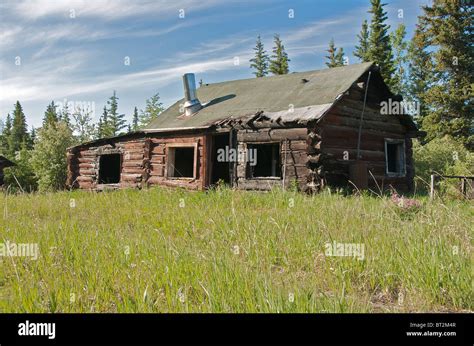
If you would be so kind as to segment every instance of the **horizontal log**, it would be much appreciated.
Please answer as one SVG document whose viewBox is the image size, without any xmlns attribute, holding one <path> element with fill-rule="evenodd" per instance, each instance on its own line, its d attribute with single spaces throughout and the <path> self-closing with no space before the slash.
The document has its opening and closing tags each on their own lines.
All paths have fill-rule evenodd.
<svg viewBox="0 0 474 346">
<path fill-rule="evenodd" d="M 160 164 L 151 164 L 150 169 L 150 175 L 155 175 L 162 176 L 164 175 L 165 167 L 164 165 Z"/>
<path fill-rule="evenodd" d="M 155 144 L 160 144 L 165 143 L 163 144 L 170 143 L 189 143 L 202 142 L 204 136 L 194 136 L 196 135 L 184 136 L 170 135 L 169 137 L 165 137 L 165 136 L 157 138 L 153 138 L 152 137 L 151 142 Z"/>
<path fill-rule="evenodd" d="M 125 160 L 122 162 L 122 166 L 125 167 L 142 167 L 143 165 L 143 160 Z"/>
<path fill-rule="evenodd" d="M 89 168 L 93 169 L 95 168 L 95 164 L 93 163 L 79 163 L 78 166 L 80 168 Z"/>
<path fill-rule="evenodd" d="M 142 168 L 129 167 L 125 167 L 123 168 L 122 169 L 122 173 L 124 173 L 129 174 L 127 173 L 134 174 L 143 174 L 144 169 Z"/>
<path fill-rule="evenodd" d="M 239 131 L 237 134 L 237 140 L 241 142 L 265 142 L 274 141 L 295 140 L 306 140 L 308 132 L 307 128 L 294 128 L 290 129 L 273 129 L 269 130 L 249 131 Z"/>
<path fill-rule="evenodd" d="M 157 154 L 164 154 L 165 147 L 162 143 L 161 145 L 156 145 L 151 148 L 151 151 L 152 155 Z"/>
<path fill-rule="evenodd" d="M 83 175 L 76 177 L 76 181 L 81 182 L 93 182 L 94 180 L 92 176 L 81 176 Z"/>
<path fill-rule="evenodd" d="M 363 129 L 380 131 L 385 132 L 391 132 L 395 133 L 404 134 L 406 131 L 404 126 L 399 124 L 385 122 L 381 121 L 376 121 L 363 119 L 362 126 Z M 332 113 L 325 117 L 324 121 L 326 124 L 347 126 L 359 129 L 358 128 L 361 122 L 357 119 L 352 118 L 339 115 Z"/>
<path fill-rule="evenodd" d="M 130 161 L 137 160 L 143 160 L 144 156 L 144 151 L 140 151 L 142 152 L 132 152 L 134 153 L 126 152 L 124 155 L 124 160 L 132 160 Z"/>
<path fill-rule="evenodd" d="M 96 161 L 95 157 L 84 157 L 86 158 L 81 157 L 77 157 L 77 161 L 80 163 L 95 163 Z"/>
<path fill-rule="evenodd" d="M 163 155 L 156 155 L 156 154 L 151 156 L 150 162 L 154 164 L 163 164 L 165 161 L 165 156 Z"/>
<path fill-rule="evenodd" d="M 90 175 L 95 175 L 96 173 L 95 169 L 87 169 L 83 168 L 85 169 L 80 168 L 79 171 L 79 175 L 83 176 Z"/>
</svg>

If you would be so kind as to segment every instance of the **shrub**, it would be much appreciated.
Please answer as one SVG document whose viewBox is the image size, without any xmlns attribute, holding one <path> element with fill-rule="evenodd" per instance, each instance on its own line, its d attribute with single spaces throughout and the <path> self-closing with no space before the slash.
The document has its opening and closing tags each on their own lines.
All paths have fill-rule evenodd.
<svg viewBox="0 0 474 346">
<path fill-rule="evenodd" d="M 466 149 L 462 144 L 447 136 L 435 139 L 422 146 L 418 141 L 414 141 L 413 148 L 413 154 L 415 169 L 417 188 L 425 191 L 428 190 L 430 175 L 434 172 L 445 175 L 474 175 L 474 154 Z M 447 180 L 440 183 L 443 190 L 452 191 L 456 190 L 459 180 Z"/>
</svg>

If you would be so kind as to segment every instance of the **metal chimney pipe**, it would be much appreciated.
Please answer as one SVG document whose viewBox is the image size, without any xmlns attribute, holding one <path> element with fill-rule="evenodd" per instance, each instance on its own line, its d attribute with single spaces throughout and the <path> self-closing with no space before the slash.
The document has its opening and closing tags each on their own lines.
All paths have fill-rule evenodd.
<svg viewBox="0 0 474 346">
<path fill-rule="evenodd" d="M 186 116 L 192 115 L 202 108 L 201 104 L 197 97 L 196 92 L 195 75 L 192 73 L 187 73 L 183 75 L 183 81 L 185 98 L 185 102 L 184 107 Z"/>
</svg>

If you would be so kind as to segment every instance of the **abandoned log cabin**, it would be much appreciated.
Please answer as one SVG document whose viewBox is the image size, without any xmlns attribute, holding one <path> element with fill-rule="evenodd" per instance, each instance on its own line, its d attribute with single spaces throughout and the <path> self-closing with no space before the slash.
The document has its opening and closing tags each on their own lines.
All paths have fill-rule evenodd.
<svg viewBox="0 0 474 346">
<path fill-rule="evenodd" d="M 193 74 L 183 75 L 185 97 L 168 108 L 142 130 L 110 138 L 101 139 L 68 148 L 68 187 L 99 190 L 104 188 L 145 187 L 155 185 L 176 186 L 194 189 L 205 189 L 221 181 L 239 189 L 268 190 L 275 186 L 287 187 L 295 185 L 304 191 L 316 191 L 325 185 L 346 186 L 351 183 L 359 187 L 392 187 L 400 191 L 410 191 L 413 186 L 412 138 L 421 135 L 408 114 L 382 114 L 381 107 L 383 101 L 401 101 L 401 97 L 392 94 L 383 80 L 377 66 L 372 63 L 363 63 L 329 69 L 209 84 L 196 88 Z"/>
<path fill-rule="evenodd" d="M 11 161 L 9 160 L 5 157 L 1 155 L 0 156 L 0 186 L 3 186 L 4 182 L 4 168 L 10 167 L 16 165 Z"/>
</svg>

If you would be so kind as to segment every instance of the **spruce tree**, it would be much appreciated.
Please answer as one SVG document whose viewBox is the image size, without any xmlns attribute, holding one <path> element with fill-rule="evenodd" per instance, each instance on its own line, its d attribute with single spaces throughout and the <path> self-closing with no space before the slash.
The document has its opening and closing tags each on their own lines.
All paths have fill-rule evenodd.
<svg viewBox="0 0 474 346">
<path fill-rule="evenodd" d="M 59 118 L 57 112 L 56 107 L 58 107 L 54 104 L 54 100 L 47 106 L 43 119 L 43 127 L 53 126 L 54 127 L 57 123 Z"/>
<path fill-rule="evenodd" d="M 11 153 L 15 153 L 21 149 L 23 143 L 28 141 L 28 134 L 26 120 L 22 107 L 19 101 L 16 101 L 15 108 L 13 114 L 12 128 L 11 132 L 9 148 Z"/>
<path fill-rule="evenodd" d="M 330 54 L 325 57 L 329 60 L 325 63 L 327 67 L 331 68 L 335 67 L 344 66 L 344 52 L 342 48 L 337 49 L 334 42 L 334 39 L 331 39 L 327 52 Z"/>
<path fill-rule="evenodd" d="M 8 113 L 3 127 L 0 139 L 0 151 L 3 155 L 8 156 L 12 155 L 11 154 L 9 145 L 11 138 L 12 122 L 10 114 Z"/>
<path fill-rule="evenodd" d="M 131 131 L 137 131 L 139 127 L 139 118 L 138 111 L 137 107 L 134 107 L 134 110 L 132 118 L 132 122 Z"/>
<path fill-rule="evenodd" d="M 431 53 L 427 51 L 428 45 L 427 37 L 426 36 L 418 25 L 414 35 L 408 46 L 407 58 L 408 62 L 408 76 L 407 87 L 408 91 L 406 97 L 407 100 L 418 103 L 419 107 L 419 114 L 415 114 L 415 119 L 419 126 L 421 125 L 423 119 L 428 113 L 429 108 L 427 102 L 425 102 L 426 96 L 426 91 L 430 89 L 434 81 L 434 76 L 433 67 L 434 63 Z"/>
<path fill-rule="evenodd" d="M 107 102 L 109 106 L 108 111 L 108 130 L 110 131 L 110 135 L 113 136 L 118 135 L 126 126 L 125 114 L 118 114 L 118 98 L 116 95 L 116 91 L 114 90 L 113 94 Z"/>
<path fill-rule="evenodd" d="M 381 0 L 371 0 L 372 9 L 368 12 L 372 14 L 370 27 L 369 42 L 369 47 L 367 55 L 369 61 L 373 61 L 380 67 L 381 73 L 386 83 L 391 87 L 393 86 L 392 75 L 394 71 L 392 51 L 390 43 L 390 38 L 388 32 L 390 26 L 385 23 L 387 19 L 387 14 L 383 8 L 386 5 L 381 3 Z"/>
<path fill-rule="evenodd" d="M 150 98 L 146 100 L 145 110 L 141 110 L 139 118 L 139 127 L 147 126 L 150 122 L 158 117 L 160 113 L 164 111 L 164 106 L 160 101 L 160 97 L 158 92 Z"/>
<path fill-rule="evenodd" d="M 289 68 L 288 62 L 291 61 L 288 57 L 283 44 L 278 34 L 274 35 L 274 43 L 272 59 L 270 60 L 270 64 L 269 71 L 275 75 L 279 75 L 288 74 Z"/>
<path fill-rule="evenodd" d="M 466 1 L 434 0 L 432 5 L 422 6 L 423 13 L 419 20 L 420 30 L 427 43 L 426 51 L 430 52 L 433 57 L 433 79 L 431 87 L 425 91 L 423 97 L 429 106 L 428 114 L 424 117 L 422 123 L 423 129 L 428 132 L 428 140 L 446 135 L 450 136 L 460 141 L 470 150 L 474 150 L 474 111 L 473 107 L 474 61 L 473 36 L 472 29 L 474 25 L 474 8 Z"/>
<path fill-rule="evenodd" d="M 71 111 L 69 108 L 69 106 L 67 101 L 66 99 L 61 110 L 58 117 L 60 121 L 64 122 L 67 126 L 71 127 Z"/>
<path fill-rule="evenodd" d="M 88 108 L 77 108 L 75 112 L 72 114 L 73 118 L 72 131 L 74 133 L 76 141 L 79 143 L 90 141 L 94 138 L 95 128 L 94 124 L 92 123 L 91 110 Z M 63 122 L 66 126 L 68 125 L 64 122 Z"/>
<path fill-rule="evenodd" d="M 250 59 L 251 64 L 250 67 L 255 69 L 255 72 L 253 72 L 257 78 L 260 77 L 266 76 L 268 73 L 268 64 L 269 58 L 264 49 L 264 46 L 259 35 L 257 38 L 256 47 L 254 48 L 255 54 L 254 58 Z"/>
<path fill-rule="evenodd" d="M 407 79 L 405 66 L 407 61 L 407 50 L 408 44 L 405 40 L 406 32 L 406 28 L 404 24 L 400 24 L 395 31 L 390 34 L 391 45 L 393 50 L 394 56 L 394 67 L 395 69 L 392 80 L 393 80 L 393 85 L 392 92 L 397 94 L 401 94 L 405 96 L 407 93 L 406 79 Z"/>
<path fill-rule="evenodd" d="M 370 61 L 368 54 L 369 48 L 369 39 L 370 35 L 367 20 L 364 20 L 360 34 L 357 35 L 359 41 L 359 45 L 355 47 L 354 56 L 358 57 L 362 62 L 366 62 Z"/>
</svg>

